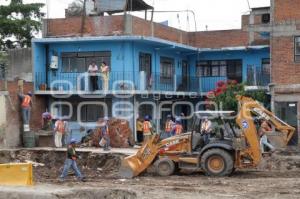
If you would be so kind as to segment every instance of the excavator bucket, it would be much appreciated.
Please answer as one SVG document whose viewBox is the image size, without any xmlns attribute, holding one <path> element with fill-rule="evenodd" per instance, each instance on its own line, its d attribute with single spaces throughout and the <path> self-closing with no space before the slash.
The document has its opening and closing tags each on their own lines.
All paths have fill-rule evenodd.
<svg viewBox="0 0 300 199">
<path fill-rule="evenodd" d="M 143 145 L 138 151 L 135 155 L 132 155 L 125 158 L 124 159 L 122 163 L 121 167 L 119 171 L 119 175 L 125 178 L 132 178 L 139 175 L 142 172 L 152 163 L 156 156 L 158 152 L 158 148 L 156 143 L 159 141 L 159 136 L 155 135 L 145 143 Z"/>
</svg>

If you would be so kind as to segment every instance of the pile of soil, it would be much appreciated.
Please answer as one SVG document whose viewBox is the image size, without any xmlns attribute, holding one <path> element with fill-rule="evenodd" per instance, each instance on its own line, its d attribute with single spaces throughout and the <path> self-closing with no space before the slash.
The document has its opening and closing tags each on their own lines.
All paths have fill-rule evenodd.
<svg viewBox="0 0 300 199">
<path fill-rule="evenodd" d="M 129 147 L 134 145 L 134 141 L 132 131 L 130 128 L 129 123 L 127 120 L 119 119 L 115 118 L 111 118 L 108 123 L 109 128 L 110 146 L 116 148 L 129 148 Z M 95 129 L 91 136 L 90 135 L 88 139 L 85 139 L 85 144 L 82 145 L 84 146 L 92 146 L 99 147 L 99 141 L 101 140 L 102 132 L 102 128 L 104 127 L 97 127 L 99 128 Z M 103 126 L 104 121 L 100 120 L 98 122 L 99 126 Z"/>
<path fill-rule="evenodd" d="M 57 180 L 62 171 L 66 155 L 66 152 L 50 151 L 37 151 L 17 150 L 15 151 L 0 151 L 0 163 L 11 163 L 32 162 L 34 167 L 33 171 L 34 175 L 34 180 L 38 182 L 52 182 Z M 121 159 L 125 156 L 121 154 L 97 154 L 90 152 L 78 152 L 80 157 L 77 162 L 82 172 L 87 178 L 92 179 L 98 180 L 105 178 L 116 178 L 118 175 L 118 171 L 121 165 Z"/>
</svg>

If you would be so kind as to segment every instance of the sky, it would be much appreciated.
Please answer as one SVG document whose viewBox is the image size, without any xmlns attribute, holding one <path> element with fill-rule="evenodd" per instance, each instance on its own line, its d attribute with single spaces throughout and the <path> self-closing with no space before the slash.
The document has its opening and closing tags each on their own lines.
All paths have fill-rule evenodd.
<svg viewBox="0 0 300 199">
<path fill-rule="evenodd" d="M 147 4 L 154 6 L 154 9 L 158 11 L 167 11 L 190 10 L 194 11 L 196 20 L 196 27 L 197 31 L 208 30 L 238 29 L 241 27 L 241 15 L 249 13 L 249 8 L 247 0 L 144 0 Z M 190 12 L 188 15 L 187 12 L 181 12 L 179 13 L 154 13 L 154 21 L 159 22 L 168 20 L 170 26 L 188 31 L 195 31 L 195 21 L 193 16 Z M 23 0 L 24 3 L 37 2 L 48 3 L 48 8 L 44 7 L 42 11 L 46 13 L 49 11 L 48 16 L 51 18 L 64 18 L 64 11 L 73 0 Z M 270 0 L 248 0 L 251 8 L 256 7 L 270 6 Z M 144 13 L 132 13 L 136 15 L 144 18 Z M 6 4 L 10 1 L 4 0 L 0 0 L 0 4 Z"/>
</svg>

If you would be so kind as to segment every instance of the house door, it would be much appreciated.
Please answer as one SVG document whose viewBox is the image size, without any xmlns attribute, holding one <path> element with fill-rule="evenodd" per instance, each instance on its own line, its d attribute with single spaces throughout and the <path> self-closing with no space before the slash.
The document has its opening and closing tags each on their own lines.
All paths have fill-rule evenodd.
<svg viewBox="0 0 300 199">
<path fill-rule="evenodd" d="M 144 71 L 146 74 L 146 84 L 147 88 L 151 87 L 152 83 L 152 78 L 154 77 L 151 77 L 152 70 L 151 69 L 151 54 L 147 53 L 140 53 L 139 58 L 139 71 Z"/>
<path fill-rule="evenodd" d="M 275 102 L 275 112 L 278 117 L 287 123 L 292 126 L 296 129 L 296 131 L 288 144 L 291 145 L 298 145 L 298 135 L 297 128 L 298 130 L 297 117 L 297 106 L 298 106 L 297 102 Z"/>
<path fill-rule="evenodd" d="M 182 63 L 182 87 L 183 91 L 186 91 L 188 89 L 189 85 L 189 77 L 188 64 L 186 60 L 183 60 Z"/>
<path fill-rule="evenodd" d="M 235 80 L 239 83 L 241 83 L 243 81 L 242 76 L 242 60 L 228 60 L 226 61 L 227 65 L 227 78 L 230 80 Z"/>
</svg>

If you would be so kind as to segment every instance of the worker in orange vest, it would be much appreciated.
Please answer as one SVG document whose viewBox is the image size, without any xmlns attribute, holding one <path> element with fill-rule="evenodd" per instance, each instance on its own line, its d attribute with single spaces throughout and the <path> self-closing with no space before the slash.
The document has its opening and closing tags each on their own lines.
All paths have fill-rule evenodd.
<svg viewBox="0 0 300 199">
<path fill-rule="evenodd" d="M 150 118 L 147 114 L 144 119 L 143 126 L 143 132 L 144 138 L 144 142 L 146 142 L 150 139 L 152 134 L 153 134 L 152 131 L 153 130 L 152 127 L 153 129 L 151 122 L 150 123 Z"/>
<path fill-rule="evenodd" d="M 30 119 L 30 113 L 32 105 L 32 92 L 30 91 L 25 95 L 19 94 L 19 98 L 21 99 L 21 107 L 22 111 L 23 123 L 25 125 L 29 125 Z"/>
<path fill-rule="evenodd" d="M 178 135 L 182 133 L 183 131 L 183 127 L 181 123 L 181 119 L 180 118 L 176 118 L 175 123 L 176 123 L 175 126 L 175 135 Z"/>
<path fill-rule="evenodd" d="M 164 139 L 172 136 L 172 132 L 174 128 L 175 124 L 172 119 L 172 117 L 169 113 L 169 115 L 167 115 L 167 119 L 165 125 L 165 133 L 163 137 L 162 135 L 162 139 Z"/>
<path fill-rule="evenodd" d="M 62 117 L 58 119 L 55 123 L 55 129 L 54 127 L 55 135 L 55 146 L 58 147 L 62 147 L 62 139 L 63 135 L 65 132 L 65 122 L 64 122 Z"/>
</svg>

